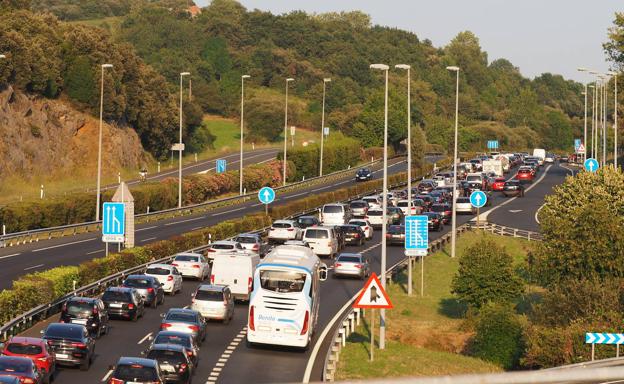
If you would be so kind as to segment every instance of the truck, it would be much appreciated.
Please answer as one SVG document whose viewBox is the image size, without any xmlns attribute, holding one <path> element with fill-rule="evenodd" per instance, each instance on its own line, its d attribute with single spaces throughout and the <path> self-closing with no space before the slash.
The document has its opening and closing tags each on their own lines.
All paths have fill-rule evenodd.
<svg viewBox="0 0 624 384">
<path fill-rule="evenodd" d="M 503 165 L 503 161 L 499 159 L 495 159 L 497 160 L 484 160 L 482 164 L 483 164 L 483 172 L 487 174 L 488 173 L 492 172 L 497 176 L 503 176 L 504 172 Z"/>
<path fill-rule="evenodd" d="M 546 156 L 546 152 L 545 149 L 535 148 L 533 151 L 533 157 L 534 157 L 538 158 L 539 162 L 539 165 L 543 165 Z"/>
</svg>

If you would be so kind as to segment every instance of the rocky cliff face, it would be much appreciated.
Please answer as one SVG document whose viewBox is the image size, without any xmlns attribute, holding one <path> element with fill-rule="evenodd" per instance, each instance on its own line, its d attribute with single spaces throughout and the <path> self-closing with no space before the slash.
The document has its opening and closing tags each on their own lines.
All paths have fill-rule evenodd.
<svg viewBox="0 0 624 384">
<path fill-rule="evenodd" d="M 99 121 L 91 116 L 77 111 L 65 102 L 28 95 L 9 87 L 0 92 L 0 180 L 14 175 L 28 180 L 38 176 L 55 177 L 64 177 L 72 175 L 88 176 L 96 174 Z M 103 124 L 103 172 L 115 176 L 121 167 L 138 167 L 146 156 L 136 132 L 132 129 Z"/>
</svg>

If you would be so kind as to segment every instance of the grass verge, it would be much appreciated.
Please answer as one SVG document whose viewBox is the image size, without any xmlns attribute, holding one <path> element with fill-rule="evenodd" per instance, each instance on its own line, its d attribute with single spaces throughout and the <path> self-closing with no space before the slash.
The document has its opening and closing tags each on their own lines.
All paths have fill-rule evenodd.
<svg viewBox="0 0 624 384">
<path fill-rule="evenodd" d="M 461 354 L 473 333 L 462 328 L 466 308 L 451 294 L 451 282 L 458 269 L 460 259 L 467 248 L 474 244 L 482 237 L 493 238 L 513 256 L 515 263 L 519 266 L 532 246 L 528 241 L 495 235 L 480 231 L 466 232 L 457 239 L 457 257 L 451 260 L 448 248 L 425 258 L 424 271 L 424 296 L 420 295 L 421 263 L 417 262 L 413 270 L 413 296 L 407 296 L 407 271 L 401 273 L 389 287 L 388 292 L 395 308 L 386 312 L 387 316 L 387 341 L 385 350 L 375 350 L 375 363 L 369 363 L 370 334 L 368 326 L 370 319 L 370 311 L 366 312 L 365 320 L 349 338 L 346 348 L 341 351 L 336 380 L 363 379 L 385 377 L 446 375 L 468 373 L 481 373 L 502 371 L 501 367 L 479 359 Z M 378 327 L 375 331 L 376 343 L 378 338 Z"/>
</svg>

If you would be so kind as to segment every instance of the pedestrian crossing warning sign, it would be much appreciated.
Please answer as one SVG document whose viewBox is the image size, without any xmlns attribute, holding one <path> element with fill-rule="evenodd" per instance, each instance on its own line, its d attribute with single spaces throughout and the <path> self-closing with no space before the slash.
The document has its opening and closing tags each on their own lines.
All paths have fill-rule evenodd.
<svg viewBox="0 0 624 384">
<path fill-rule="evenodd" d="M 388 309 L 392 309 L 393 306 L 377 275 L 373 272 L 372 274 L 357 298 L 353 306 L 355 308 L 369 308 Z"/>
</svg>

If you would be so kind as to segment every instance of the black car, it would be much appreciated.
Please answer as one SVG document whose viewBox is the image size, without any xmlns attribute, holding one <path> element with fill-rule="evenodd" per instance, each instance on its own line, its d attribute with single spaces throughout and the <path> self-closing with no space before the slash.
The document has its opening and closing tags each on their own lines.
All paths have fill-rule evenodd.
<svg viewBox="0 0 624 384">
<path fill-rule="evenodd" d="M 365 239 L 365 235 L 363 231 L 360 226 L 356 225 L 342 225 L 337 227 L 339 231 L 344 234 L 345 242 L 346 245 L 356 245 L 360 246 L 364 244 Z"/>
<path fill-rule="evenodd" d="M 156 277 L 145 275 L 129 275 L 122 284 L 123 287 L 131 288 L 135 288 L 141 296 L 145 303 L 145 305 L 155 308 L 164 302 L 164 290 L 162 285 Z"/>
<path fill-rule="evenodd" d="M 373 175 L 372 171 L 368 168 L 360 168 L 356 173 L 355 180 L 358 181 L 366 181 L 371 180 L 373 179 Z"/>
<path fill-rule="evenodd" d="M 191 380 L 193 366 L 187 355 L 187 350 L 183 346 L 174 344 L 153 344 L 146 355 L 147 359 L 157 360 L 162 376 L 168 384 L 188 384 Z"/>
<path fill-rule="evenodd" d="M 137 321 L 139 317 L 143 316 L 145 309 L 145 303 L 138 291 L 134 288 L 120 287 L 109 287 L 103 294 L 102 299 L 107 309 L 110 316 L 117 316 L 126 319 L 130 319 L 133 321 Z"/>
<path fill-rule="evenodd" d="M 400 208 L 396 207 L 388 207 L 387 210 L 387 214 L 390 218 L 392 224 L 397 225 L 398 225 L 402 224 L 404 220 L 404 216 L 403 212 Z"/>
<path fill-rule="evenodd" d="M 57 364 L 65 364 L 69 365 L 80 366 L 80 369 L 85 371 L 89 369 L 94 356 L 95 346 L 95 340 L 84 325 L 60 323 L 52 323 L 44 330 L 42 338 L 46 341 L 55 357 Z"/>
<path fill-rule="evenodd" d="M 8 356 L 0 356 L 0 383 L 27 383 L 38 384 L 43 383 L 43 377 L 32 360 L 26 357 Z M 12 379 L 17 378 L 17 381 Z"/>
<path fill-rule="evenodd" d="M 525 188 L 521 182 L 517 180 L 508 180 L 510 181 L 506 181 L 504 185 L 502 190 L 502 194 L 507 197 L 516 196 L 520 197 L 524 197 L 525 189 Z"/>
<path fill-rule="evenodd" d="M 158 362 L 156 360 L 132 357 L 121 357 L 115 366 L 109 367 L 113 372 L 108 382 L 109 384 L 124 383 L 143 383 L 164 384 L 165 382 L 160 370 Z"/>
<path fill-rule="evenodd" d="M 401 225 L 390 225 L 387 230 L 386 236 L 386 240 L 389 245 L 396 245 L 394 244 L 404 245 L 405 241 L 405 226 Z"/>
<path fill-rule="evenodd" d="M 346 244 L 345 234 L 342 230 L 340 225 L 338 225 L 333 227 L 336 234 L 337 241 L 338 245 L 338 250 L 341 250 L 345 248 Z"/>
<path fill-rule="evenodd" d="M 108 324 L 109 318 L 108 311 L 101 299 L 75 296 L 67 300 L 62 307 L 60 321 L 62 323 L 67 323 L 78 324 L 86 326 L 90 333 L 97 338 L 108 332 Z"/>
<path fill-rule="evenodd" d="M 430 209 L 430 208 L 434 203 L 434 199 L 431 197 L 427 195 L 417 195 L 415 199 L 417 199 L 423 201 L 423 210 L 426 211 Z"/>
<path fill-rule="evenodd" d="M 318 218 L 314 216 L 300 216 L 297 220 L 297 222 L 302 229 L 304 229 L 312 226 L 316 226 L 320 225 L 320 222 Z"/>
<path fill-rule="evenodd" d="M 437 183 L 433 181 L 429 180 L 424 180 L 418 184 L 417 189 L 420 194 L 427 194 L 434 190 L 437 186 Z"/>
<path fill-rule="evenodd" d="M 435 212 L 440 214 L 442 217 L 444 225 L 445 224 L 447 224 L 451 222 L 452 218 L 452 208 L 450 204 L 434 204 L 431 208 L 431 212 Z"/>
<path fill-rule="evenodd" d="M 431 232 L 431 230 L 442 231 L 444 227 L 443 221 L 443 217 L 439 213 L 431 212 L 426 212 L 425 215 L 428 216 L 428 228 Z"/>
<path fill-rule="evenodd" d="M 197 367 L 198 361 L 199 347 L 196 341 L 191 334 L 175 331 L 160 331 L 155 337 L 151 337 L 152 345 L 161 344 L 172 344 L 179 345 L 185 348 L 187 355 L 195 367 Z"/>
</svg>

